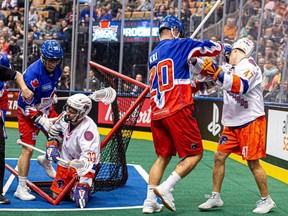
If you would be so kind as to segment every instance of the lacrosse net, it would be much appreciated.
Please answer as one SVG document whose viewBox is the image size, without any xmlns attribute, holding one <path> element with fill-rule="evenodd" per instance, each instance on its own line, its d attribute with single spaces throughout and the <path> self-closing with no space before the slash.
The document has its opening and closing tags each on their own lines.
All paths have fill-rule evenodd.
<svg viewBox="0 0 288 216">
<path fill-rule="evenodd" d="M 146 85 L 110 69 L 96 63 L 90 61 L 90 65 L 95 71 L 95 75 L 102 83 L 106 87 L 111 87 L 117 91 L 117 97 L 111 105 L 112 113 L 113 127 L 110 132 L 101 143 L 101 154 L 100 161 L 101 163 L 100 168 L 94 182 L 92 192 L 101 191 L 109 191 L 124 186 L 128 178 L 128 174 L 126 160 L 126 151 L 128 146 L 135 126 L 145 99 L 145 98 L 149 91 L 149 87 Z"/>
</svg>

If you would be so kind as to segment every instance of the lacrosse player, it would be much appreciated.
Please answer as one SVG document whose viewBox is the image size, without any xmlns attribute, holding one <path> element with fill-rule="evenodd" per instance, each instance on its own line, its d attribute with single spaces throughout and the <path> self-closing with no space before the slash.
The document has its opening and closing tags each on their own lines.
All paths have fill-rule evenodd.
<svg viewBox="0 0 288 216">
<path fill-rule="evenodd" d="M 79 173 L 79 170 L 69 167 L 65 164 L 58 162 L 56 173 L 56 176 L 52 184 L 51 189 L 53 192 L 53 198 L 56 199 L 61 192 L 76 174 L 80 176 L 79 181 L 77 181 L 72 191 L 71 199 L 75 202 L 77 207 L 84 208 L 88 201 L 89 189 L 92 185 L 95 174 L 95 170 L 100 160 L 100 137 L 97 126 L 93 120 L 88 115 L 92 107 L 92 102 L 90 98 L 83 94 L 76 94 L 69 97 L 63 110 L 62 114 L 60 114 L 61 118 L 57 120 L 50 130 L 49 135 L 52 139 L 46 143 L 46 158 L 52 161 L 56 162 L 59 155 L 59 134 L 63 133 L 63 143 L 61 146 L 61 158 L 67 161 L 72 161 L 71 164 L 76 161 L 83 164 L 86 169 L 82 167 L 83 174 Z M 37 157 L 45 157 L 45 155 Z"/>
<path fill-rule="evenodd" d="M 209 41 L 197 41 L 189 38 L 179 39 L 180 34 L 184 29 L 180 21 L 174 15 L 169 15 L 159 22 L 160 43 L 156 47 L 149 56 L 150 84 L 150 102 L 152 110 L 151 121 L 151 129 L 157 158 L 149 173 L 147 196 L 144 202 L 142 212 L 146 214 L 161 211 L 161 207 L 157 201 L 156 195 L 160 197 L 165 207 L 172 211 L 176 210 L 172 193 L 175 186 L 179 181 L 191 172 L 202 158 L 203 148 L 201 135 L 196 120 L 192 116 L 194 108 L 194 103 L 192 93 L 199 90 L 199 83 L 194 87 L 198 88 L 191 88 L 189 66 L 188 61 L 195 56 L 215 56 L 221 54 L 223 47 L 221 43 Z M 176 155 L 176 152 L 181 160 L 176 166 L 174 171 L 170 175 L 162 184 L 160 184 L 163 174 L 172 157 Z"/>
<path fill-rule="evenodd" d="M 0 53 L 0 80 L 2 81 L 15 80 L 18 84 L 22 92 L 22 96 L 27 100 L 31 100 L 33 97 L 33 93 L 26 85 L 24 81 L 23 77 L 21 73 L 10 69 L 10 65 L 9 60 L 6 55 Z M 5 107 L 3 107 L 2 102 L 6 103 L 8 99 L 3 98 L 4 93 L 0 100 L 1 100 L 0 115 L 0 204 L 9 204 L 11 200 L 7 198 L 2 195 L 3 191 L 3 184 L 5 168 L 5 141 L 6 135 L 5 131 L 4 124 L 6 113 Z M 3 81 L 0 86 L 4 87 L 4 88 L 0 90 L 1 94 L 5 91 L 5 84 Z"/>
<path fill-rule="evenodd" d="M 213 183 L 212 194 L 209 199 L 198 207 L 199 209 L 206 210 L 216 207 L 220 207 L 224 204 L 220 196 L 220 192 L 225 173 L 225 161 L 230 154 L 233 153 L 240 155 L 243 160 L 247 160 L 247 164 L 251 171 L 257 184 L 261 197 L 257 203 L 257 207 L 252 212 L 258 214 L 263 214 L 267 213 L 276 206 L 269 194 L 266 173 L 260 164 L 258 159 L 266 157 L 265 147 L 266 127 L 266 121 L 264 109 L 263 95 L 261 86 L 262 80 L 262 73 L 260 68 L 250 56 L 254 49 L 254 43 L 247 38 L 241 38 L 233 44 L 228 59 L 231 66 L 229 70 L 225 67 L 219 67 L 213 63 L 210 58 L 206 58 L 202 65 L 203 70 L 212 76 L 214 81 L 223 87 L 224 91 L 224 102 L 222 116 L 222 123 L 225 127 L 219 140 L 218 148 L 214 156 Z"/>
<path fill-rule="evenodd" d="M 62 74 L 60 66 L 63 55 L 63 51 L 59 43 L 55 40 L 46 40 L 41 47 L 41 58 L 31 64 L 23 74 L 25 82 L 29 89 L 34 93 L 34 97 L 32 101 L 23 100 L 21 92 L 18 101 L 18 119 L 20 139 L 24 142 L 35 146 L 37 137 L 39 133 L 40 129 L 46 134 L 52 124 L 52 119 L 47 119 L 59 116 L 54 109 L 55 97 L 55 93 L 58 83 L 58 81 Z M 19 158 L 18 163 L 18 179 L 19 183 L 14 196 L 22 200 L 34 200 L 36 197 L 29 193 L 30 189 L 26 186 L 26 182 L 30 164 L 30 160 L 33 152 L 33 150 L 23 146 L 22 149 L 22 153 Z M 53 176 L 53 171 L 51 168 L 51 176 Z"/>
</svg>

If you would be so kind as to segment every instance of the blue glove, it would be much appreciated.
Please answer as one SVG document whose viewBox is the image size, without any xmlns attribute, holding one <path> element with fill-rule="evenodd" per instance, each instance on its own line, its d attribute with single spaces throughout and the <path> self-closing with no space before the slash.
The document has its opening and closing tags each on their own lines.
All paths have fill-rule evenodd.
<svg viewBox="0 0 288 216">
<path fill-rule="evenodd" d="M 229 63 L 229 57 L 231 53 L 232 49 L 232 46 L 231 45 L 227 43 L 223 43 L 223 51 L 226 63 Z"/>
<path fill-rule="evenodd" d="M 51 140 L 46 143 L 46 158 L 50 161 L 52 161 L 57 162 L 57 158 L 55 158 L 60 156 L 58 148 L 58 142 L 55 140 Z"/>
<path fill-rule="evenodd" d="M 80 207 L 81 209 L 86 207 L 86 205 L 89 199 L 89 186 L 88 184 L 84 184 L 77 182 L 73 190 L 73 191 L 71 199 L 74 201 L 75 201 L 77 207 Z"/>
</svg>

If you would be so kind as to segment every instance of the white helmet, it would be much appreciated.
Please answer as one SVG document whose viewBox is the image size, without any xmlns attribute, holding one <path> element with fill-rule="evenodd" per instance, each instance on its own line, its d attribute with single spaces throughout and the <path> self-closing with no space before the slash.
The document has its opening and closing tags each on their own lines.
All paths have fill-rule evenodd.
<svg viewBox="0 0 288 216">
<path fill-rule="evenodd" d="M 254 49 L 254 45 L 253 41 L 249 40 L 249 39 L 245 37 L 243 38 L 242 38 L 238 40 L 232 45 L 232 49 L 239 49 L 243 51 L 246 55 L 248 58 L 251 55 Z"/>
<path fill-rule="evenodd" d="M 76 110 L 77 112 L 77 117 L 70 121 L 75 121 L 77 118 L 80 119 L 84 117 L 89 114 L 90 111 L 92 107 L 92 102 L 90 98 L 84 94 L 79 93 L 71 96 L 67 99 L 66 105 L 67 105 L 72 108 Z"/>
</svg>

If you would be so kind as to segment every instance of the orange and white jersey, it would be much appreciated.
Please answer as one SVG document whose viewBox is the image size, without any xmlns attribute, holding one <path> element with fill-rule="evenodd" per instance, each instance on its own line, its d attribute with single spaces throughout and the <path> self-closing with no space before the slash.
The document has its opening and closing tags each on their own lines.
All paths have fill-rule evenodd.
<svg viewBox="0 0 288 216">
<path fill-rule="evenodd" d="M 237 126 L 241 126 L 254 120 L 261 116 L 265 115 L 264 110 L 264 104 L 261 85 L 262 81 L 262 73 L 259 67 L 252 58 L 243 58 L 233 69 L 233 67 L 229 70 L 225 69 L 225 66 L 222 67 L 224 71 L 222 81 L 220 77 L 221 84 L 224 90 L 224 102 L 222 114 L 222 124 L 225 126 L 229 126 L 233 127 Z"/>
<path fill-rule="evenodd" d="M 93 120 L 89 116 L 85 116 L 81 123 L 72 130 L 70 132 L 70 123 L 62 123 L 63 141 L 61 156 L 64 160 L 70 161 L 74 159 L 79 159 L 97 164 L 100 162 L 100 137 L 97 126 Z"/>
</svg>

